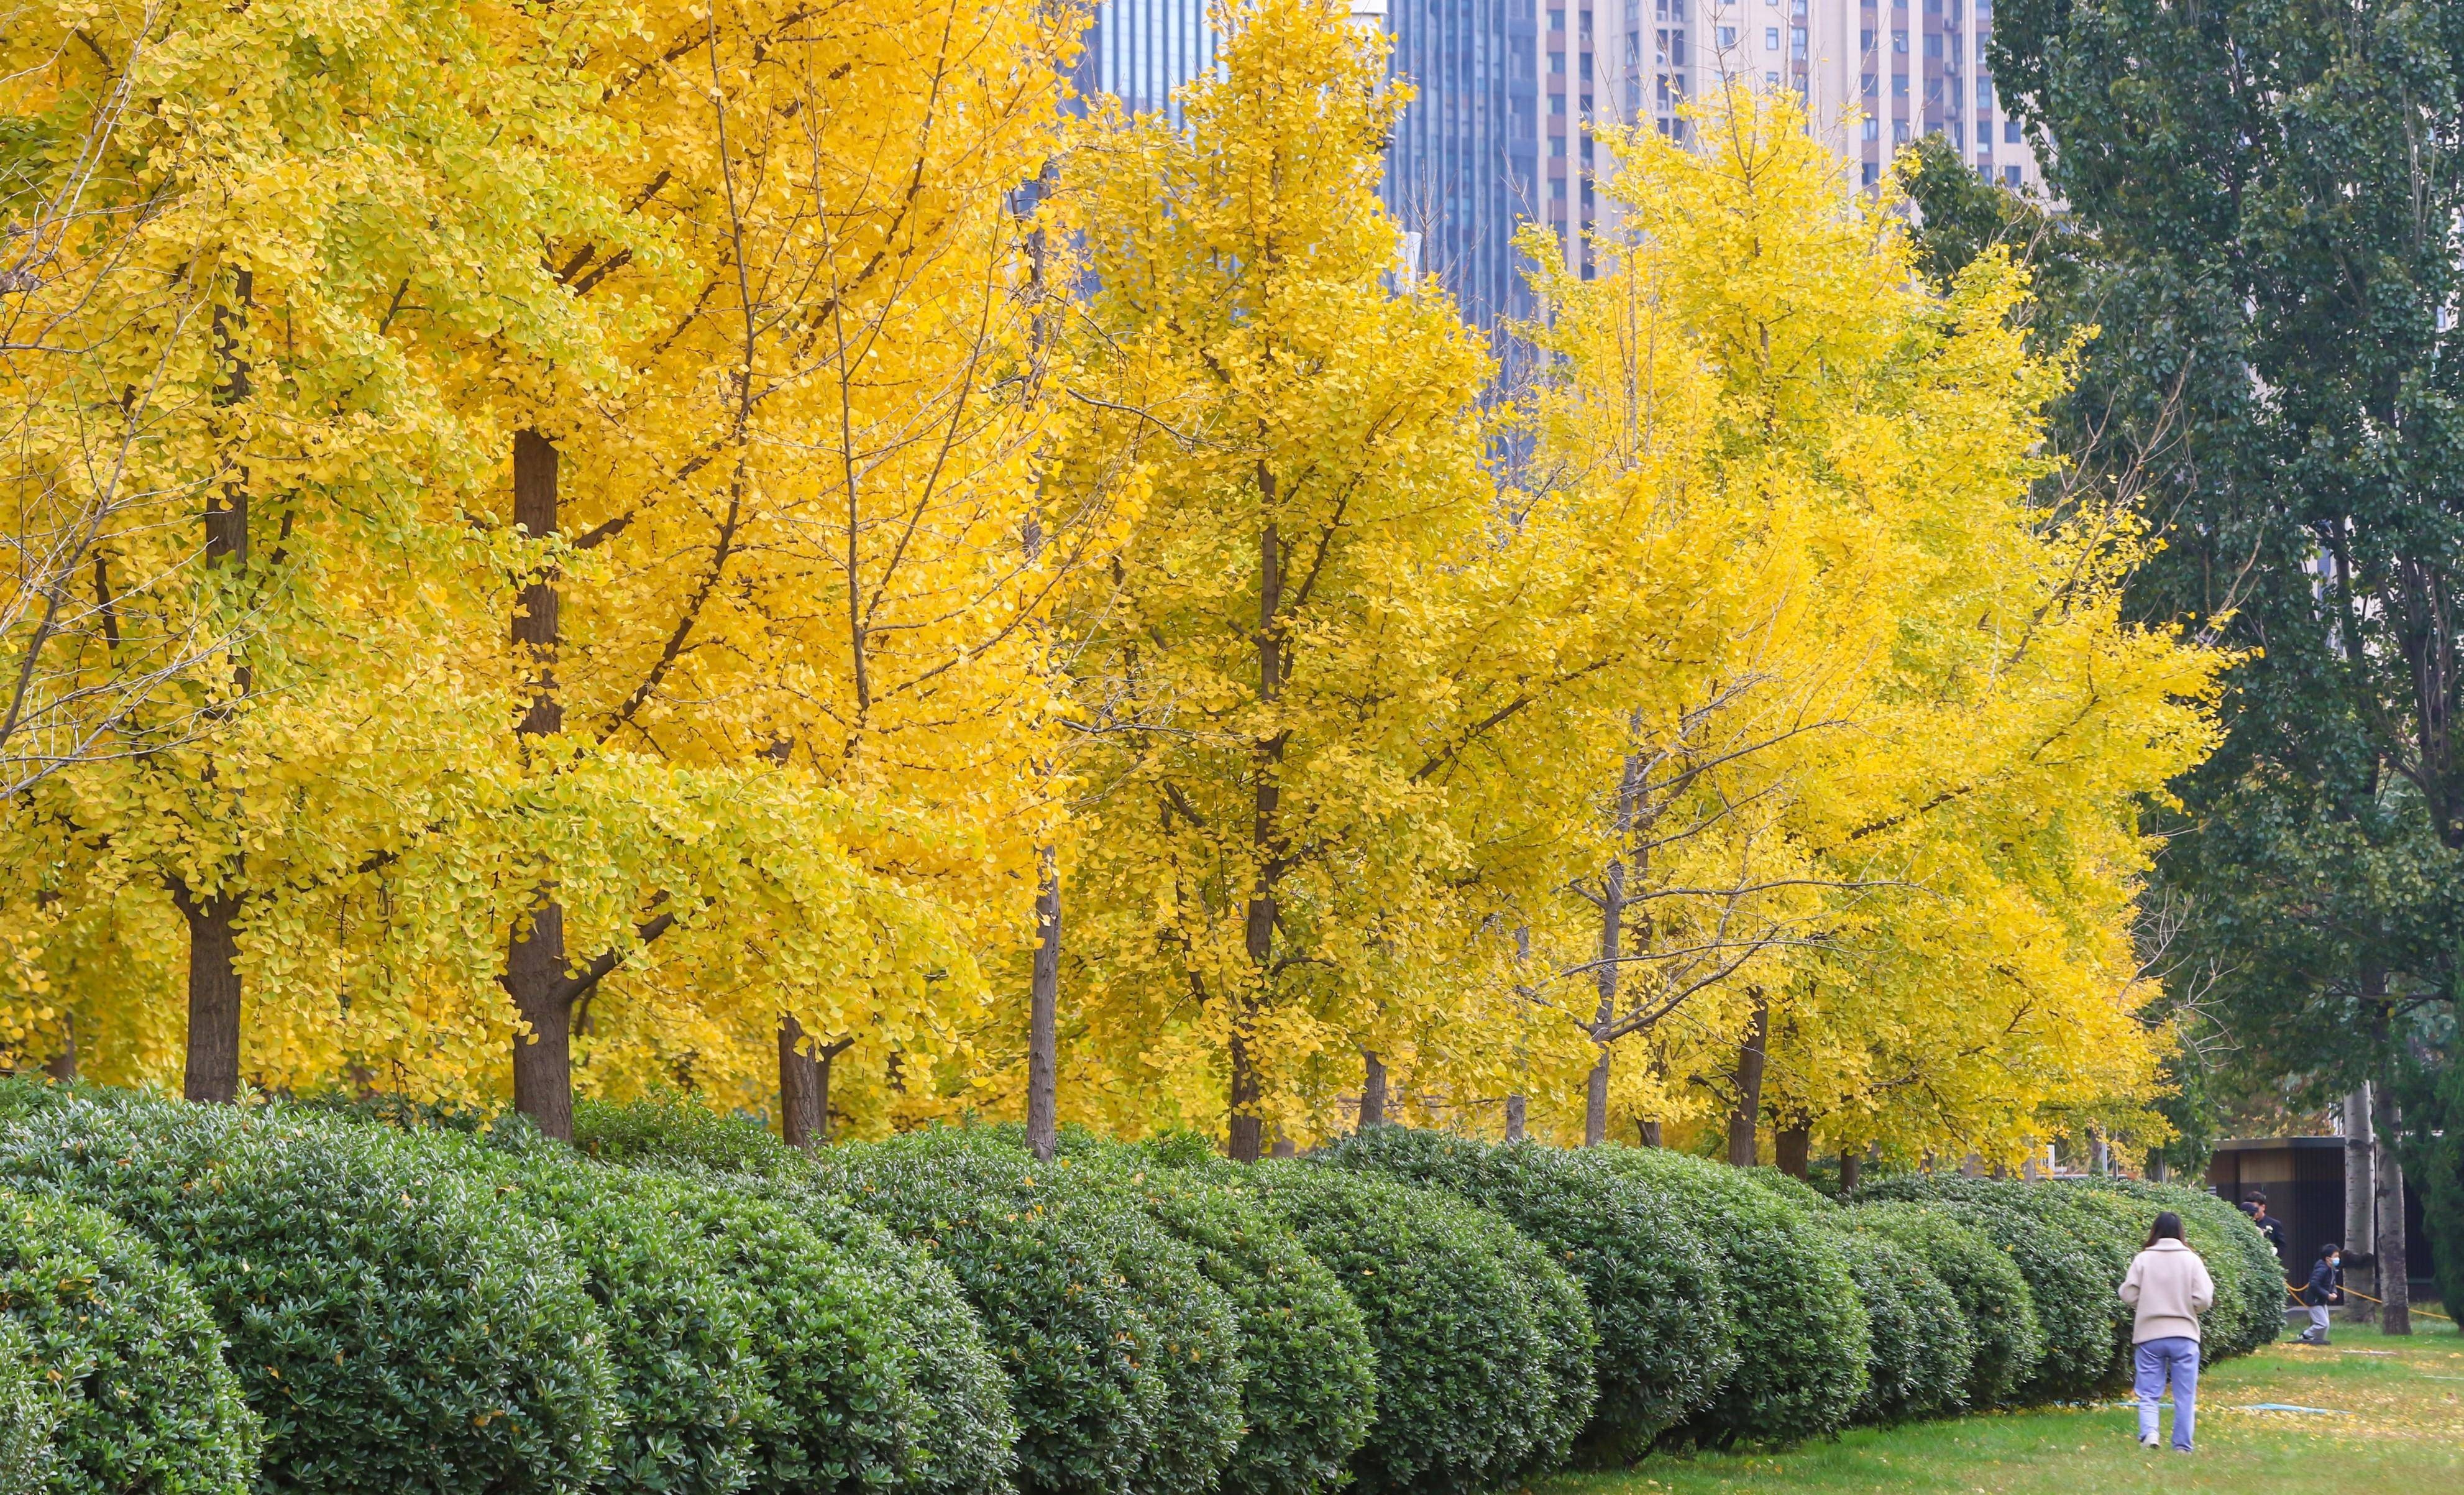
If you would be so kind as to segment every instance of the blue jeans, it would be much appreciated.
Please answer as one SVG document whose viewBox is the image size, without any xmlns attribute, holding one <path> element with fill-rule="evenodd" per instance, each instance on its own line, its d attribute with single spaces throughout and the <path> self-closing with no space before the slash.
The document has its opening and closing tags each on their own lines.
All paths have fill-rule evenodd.
<svg viewBox="0 0 2464 1495">
<path fill-rule="evenodd" d="M 2159 1431 L 2159 1401 L 2169 1372 L 2176 1414 L 2171 1446 L 2185 1452 L 2191 1450 L 2195 1412 L 2195 1396 L 2200 1356 L 2199 1341 L 2178 1336 L 2141 1342 L 2135 1346 L 2135 1382 L 2141 1441 L 2153 1441 Z"/>
</svg>

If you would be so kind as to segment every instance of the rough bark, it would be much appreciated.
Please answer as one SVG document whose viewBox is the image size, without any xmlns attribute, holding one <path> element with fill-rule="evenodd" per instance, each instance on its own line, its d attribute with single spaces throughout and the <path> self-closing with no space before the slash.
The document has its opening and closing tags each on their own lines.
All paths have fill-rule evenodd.
<svg viewBox="0 0 2464 1495">
<path fill-rule="evenodd" d="M 1364 1053 L 1365 1072 L 1358 1112 L 1357 1127 L 1362 1130 L 1385 1124 L 1388 1095 L 1388 1078 L 1386 1068 L 1375 1053 Z"/>
<path fill-rule="evenodd" d="M 183 884 L 173 885 L 173 901 L 186 922 L 189 945 L 187 1050 L 184 1093 L 192 1102 L 228 1105 L 236 1099 L 239 1077 L 242 985 L 236 966 L 236 925 L 243 902 L 235 892 L 196 897 Z"/>
<path fill-rule="evenodd" d="M 2410 1335 L 2405 1179 L 2395 1139 L 2402 1133 L 2398 1105 L 2384 1087 L 2374 1087 L 2374 1108 L 2378 1113 L 2380 1142 L 2376 1161 L 2376 1275 L 2381 1305 L 2382 1332 L 2390 1335 Z"/>
<path fill-rule="evenodd" d="M 1767 1064 L 1769 1022 L 1768 1001 L 1756 993 L 1747 1034 L 1742 1043 L 1734 1075 L 1735 1098 L 1727 1123 L 1727 1162 L 1736 1167 L 1753 1167 L 1757 1162 L 1757 1130 L 1763 1082 Z"/>
<path fill-rule="evenodd" d="M 781 1014 L 777 1033 L 781 1137 L 789 1147 L 810 1149 L 825 1141 L 825 1113 L 820 1093 L 821 1082 L 819 1061 L 804 1042 L 805 1033 L 793 1014 Z"/>
<path fill-rule="evenodd" d="M 1279 732 L 1253 744 L 1252 853 L 1256 864 L 1244 913 L 1244 951 L 1263 993 L 1272 985 L 1273 937 L 1279 915 L 1279 886 L 1283 869 L 1284 839 L 1280 817 L 1280 768 L 1284 754 L 1284 736 Z M 1280 613 L 1284 585 L 1280 533 L 1272 516 L 1278 496 L 1274 474 L 1261 461 L 1257 475 L 1265 518 L 1260 539 L 1261 594 L 1256 636 L 1259 698 L 1263 704 L 1278 701 L 1286 667 Z M 1257 1112 L 1264 1091 L 1250 1050 L 1250 1021 L 1258 994 L 1238 995 L 1229 1044 L 1228 1152 L 1233 1161 L 1255 1162 L 1261 1157 L 1265 1142 L 1263 1120 Z"/>
<path fill-rule="evenodd" d="M 1642 1120 L 1638 1123 L 1639 1146 L 1656 1149 L 1663 1147 L 1662 1124 L 1657 1120 Z"/>
<path fill-rule="evenodd" d="M 1038 940 L 1031 967 L 1026 1109 L 1027 1141 L 1034 1157 L 1048 1161 L 1057 1147 L 1057 1005 L 1062 934 L 1062 890 L 1053 848 L 1046 846 L 1038 848 L 1038 886 L 1036 905 Z"/>
<path fill-rule="evenodd" d="M 1840 1187 L 1843 1194 L 1853 1194 L 1859 1185 L 1861 1171 L 1861 1158 L 1854 1152 L 1842 1152 L 1839 1161 Z"/>
<path fill-rule="evenodd" d="M 569 1142 L 573 1131 L 570 1077 L 570 998 L 563 993 L 568 964 L 561 910 L 549 890 L 542 887 L 527 918 L 509 944 L 502 983 L 529 1032 L 514 1038 L 514 1105 L 550 1137 Z M 516 730 L 524 739 L 561 731 L 563 719 L 553 672 L 559 637 L 559 596 L 553 573 L 544 571 L 524 586 L 512 625 L 512 639 L 534 672 L 532 699 Z M 538 431 L 522 430 L 514 437 L 515 520 L 535 540 L 556 535 L 560 526 L 559 455 L 555 446 Z"/>
<path fill-rule="evenodd" d="M 1519 1094 L 1507 1097 L 1505 1111 L 1506 1119 L 1506 1140 L 1510 1143 L 1527 1141 L 1527 1098 Z"/>
<path fill-rule="evenodd" d="M 2361 1295 L 2381 1296 L 2375 1283 L 2375 1143 L 2369 1085 L 2365 1082 L 2343 1100 L 2342 1130 L 2344 1141 L 2344 1207 L 2343 1246 L 2348 1292 L 2344 1314 L 2349 1323 L 2368 1323 L 2376 1321 L 2376 1305 Z"/>
<path fill-rule="evenodd" d="M 44 1063 L 43 1072 L 53 1080 L 64 1083 L 74 1082 L 77 1078 L 77 1050 L 75 1015 L 63 1014 L 63 1046 Z"/>
<path fill-rule="evenodd" d="M 1795 1178 L 1804 1179 L 1810 1175 L 1811 1127 L 1800 1123 L 1775 1130 L 1775 1163 L 1780 1171 Z"/>
</svg>

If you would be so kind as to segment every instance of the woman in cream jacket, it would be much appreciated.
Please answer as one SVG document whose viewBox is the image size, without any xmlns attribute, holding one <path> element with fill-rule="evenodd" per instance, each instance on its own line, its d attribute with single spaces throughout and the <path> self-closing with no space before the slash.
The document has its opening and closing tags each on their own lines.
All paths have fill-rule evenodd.
<svg viewBox="0 0 2464 1495">
<path fill-rule="evenodd" d="M 2159 1443 L 2159 1399 L 2169 1374 L 2176 1415 L 2171 1447 L 2179 1453 L 2191 1452 L 2201 1333 L 2198 1315 L 2213 1305 L 2214 1284 L 2201 1258 L 2184 1243 L 2182 1220 L 2173 1211 L 2157 1215 L 2144 1249 L 2136 1256 L 2119 1290 L 2119 1297 L 2136 1310 L 2133 1337 L 2140 1443 L 2153 1450 Z"/>
</svg>

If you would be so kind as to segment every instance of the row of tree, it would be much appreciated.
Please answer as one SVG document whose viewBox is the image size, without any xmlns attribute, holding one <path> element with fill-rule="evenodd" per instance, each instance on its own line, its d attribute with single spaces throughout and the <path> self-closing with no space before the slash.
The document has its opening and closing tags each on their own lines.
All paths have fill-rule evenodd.
<svg viewBox="0 0 2464 1495">
<path fill-rule="evenodd" d="M 1890 207 L 1855 200 L 1790 101 L 1740 92 L 1704 110 L 1697 145 L 1613 137 L 1618 223 L 1594 278 L 1543 277 L 1532 386 L 1498 390 L 1489 349 L 1433 283 L 1410 279 L 1375 190 L 1403 84 L 1370 36 L 1313 0 L 1242 0 L 1177 127 L 1069 98 L 1079 15 L 1030 1 L 509 10 L 435 0 L 324 0 L 240 10 L 133 0 L 15 10 L 6 33 L 0 339 L 14 554 L 2 1043 L 21 1060 L 230 1100 L 243 1083 L 511 1101 L 561 1134 L 573 1095 L 676 1087 L 779 1115 L 791 1141 L 967 1111 L 1217 1130 L 1237 1157 L 1403 1112 L 1599 1142 L 1618 1127 L 1726 1127 L 1730 1156 L 2016 1155 L 2055 1132 L 2162 1138 L 2151 1104 L 2171 1040 L 2133 918 L 2150 851 L 2138 808 L 2210 753 L 2224 652 L 2122 613 L 2125 580 L 2154 548 L 2126 486 L 2064 473 L 2044 438 L 2078 346 L 2029 342 L 2027 275 L 1991 252 L 1933 291 Z"/>
</svg>

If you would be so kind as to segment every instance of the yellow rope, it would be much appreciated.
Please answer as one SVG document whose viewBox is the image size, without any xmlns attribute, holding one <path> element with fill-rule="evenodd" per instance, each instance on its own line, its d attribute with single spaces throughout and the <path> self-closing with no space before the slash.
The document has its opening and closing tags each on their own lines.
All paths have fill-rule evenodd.
<svg viewBox="0 0 2464 1495">
<path fill-rule="evenodd" d="M 2408 1312 L 2453 1323 L 2458 1322 L 2446 1314 L 2408 1305 Z M 2386 1306 L 2383 1300 L 2362 1292 L 2347 1285 L 2343 1289 L 2347 1295 L 2361 1298 L 2368 1302 Z M 2287 1281 L 2285 1284 L 2289 1296 L 2303 1306 L 2310 1306 L 2301 1303 L 2300 1294 L 2307 1289 L 2302 1286 L 2298 1286 Z"/>
</svg>

